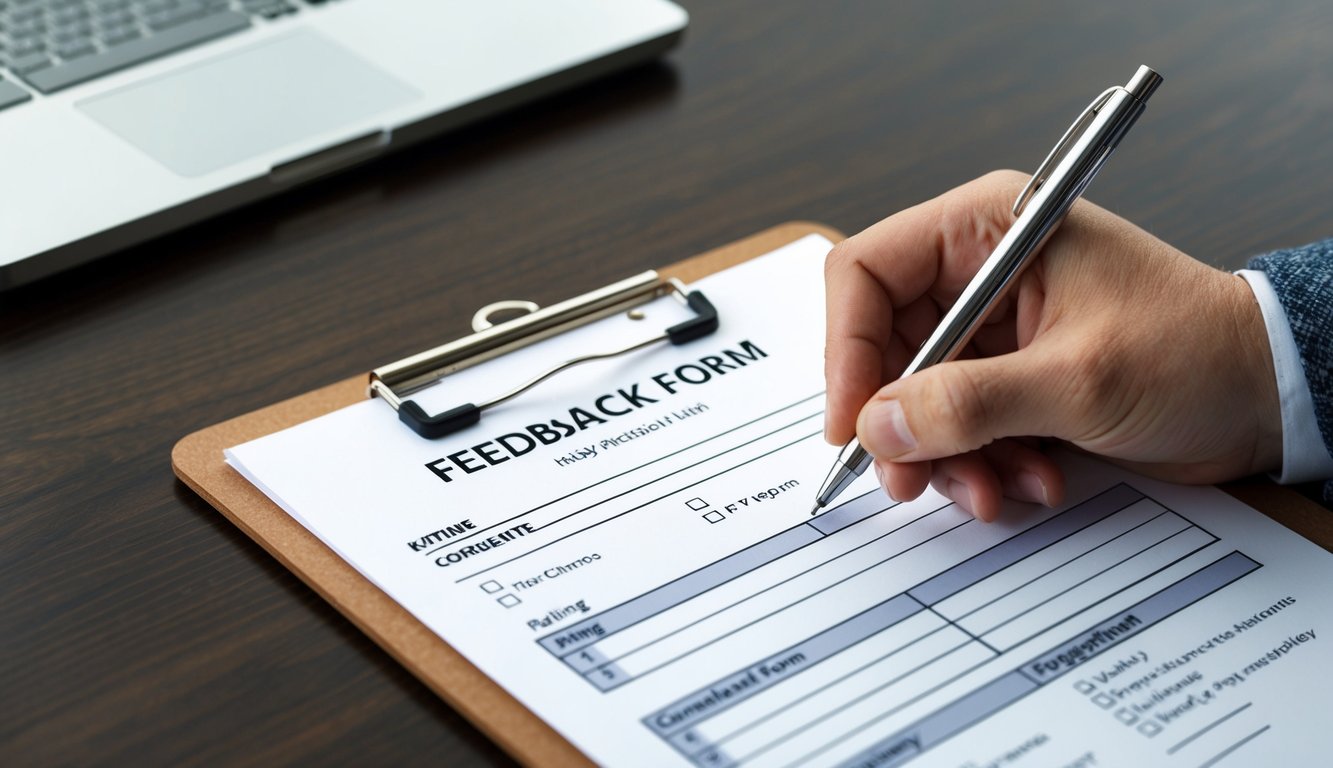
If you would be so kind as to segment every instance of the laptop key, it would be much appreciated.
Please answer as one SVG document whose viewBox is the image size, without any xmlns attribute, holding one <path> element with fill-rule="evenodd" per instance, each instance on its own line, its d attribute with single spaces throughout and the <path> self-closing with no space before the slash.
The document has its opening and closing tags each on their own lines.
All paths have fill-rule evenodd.
<svg viewBox="0 0 1333 768">
<path fill-rule="evenodd" d="M 39 38 L 37 39 L 25 39 L 14 43 L 9 49 L 9 54 L 11 58 L 21 57 L 42 52 L 45 48 L 45 43 Z"/>
<path fill-rule="evenodd" d="M 12 39 L 17 39 L 44 35 L 47 28 L 44 20 L 40 18 L 33 19 L 16 23 L 7 30 L 7 35 Z"/>
<path fill-rule="evenodd" d="M 67 61 L 94 53 L 96 49 L 90 40 L 85 39 L 68 42 L 57 46 L 55 50 L 56 55 Z"/>
<path fill-rule="evenodd" d="M 49 66 L 51 62 L 47 55 L 39 52 L 9 58 L 8 63 L 9 69 L 15 73 L 26 77 L 30 73 L 36 72 Z"/>
<path fill-rule="evenodd" d="M 11 106 L 22 103 L 31 99 L 31 95 L 25 90 L 15 84 L 5 81 L 0 81 L 0 109 L 4 109 Z"/>
<path fill-rule="evenodd" d="M 171 27 L 199 17 L 204 14 L 204 8 L 196 6 L 182 5 L 150 15 L 146 20 L 147 25 L 152 29 L 157 31 Z"/>
<path fill-rule="evenodd" d="M 43 93 L 51 93 L 127 67 L 141 63 L 213 38 L 224 36 L 250 27 L 250 18 L 240 13 L 226 11 L 167 28 L 151 36 L 128 41 L 98 53 L 24 75 L 24 79 Z"/>
<path fill-rule="evenodd" d="M 135 20 L 134 16 L 126 10 L 112 9 L 107 11 L 102 15 L 98 17 L 97 22 L 101 27 L 105 28 L 122 26 L 134 24 Z"/>
<path fill-rule="evenodd" d="M 72 26 L 59 29 L 49 37 L 58 45 L 71 43 L 89 39 L 92 35 L 92 29 L 86 26 Z"/>
<path fill-rule="evenodd" d="M 87 20 L 90 15 L 87 9 L 82 7 L 72 7 L 58 12 L 54 14 L 53 21 L 57 26 L 62 26 L 67 25 L 73 22 Z"/>
<path fill-rule="evenodd" d="M 135 27 L 128 26 L 106 30 L 101 36 L 101 40 L 103 44 L 109 47 L 116 46 L 134 39 L 140 37 L 140 33 Z"/>
</svg>

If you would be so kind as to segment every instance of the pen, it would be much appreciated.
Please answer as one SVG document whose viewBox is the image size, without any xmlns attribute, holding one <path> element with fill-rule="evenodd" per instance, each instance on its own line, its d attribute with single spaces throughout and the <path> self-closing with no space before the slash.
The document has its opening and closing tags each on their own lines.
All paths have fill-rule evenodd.
<svg viewBox="0 0 1333 768">
<path fill-rule="evenodd" d="M 1163 78 L 1149 67 L 1141 66 L 1126 85 L 1107 88 L 1086 107 L 1052 149 L 1017 198 L 1013 208 L 1015 221 L 903 373 L 903 378 L 930 366 L 953 359 L 982 325 L 999 298 L 1032 259 L 1144 110 L 1147 100 L 1160 84 Z M 835 500 L 874 460 L 854 438 L 842 448 L 816 498 L 812 516 Z"/>
</svg>

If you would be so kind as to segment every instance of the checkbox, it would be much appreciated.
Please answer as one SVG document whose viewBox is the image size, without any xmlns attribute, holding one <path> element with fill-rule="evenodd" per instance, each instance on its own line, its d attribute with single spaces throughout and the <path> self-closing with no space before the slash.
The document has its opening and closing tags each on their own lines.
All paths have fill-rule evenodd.
<svg viewBox="0 0 1333 768">
<path fill-rule="evenodd" d="M 489 594 L 493 594 L 502 590 L 503 586 L 495 580 L 490 580 L 481 584 L 480 587 L 483 591 Z"/>
<path fill-rule="evenodd" d="M 1158 723 L 1151 720 L 1141 722 L 1136 729 L 1142 734 L 1148 737 L 1152 737 L 1161 732 L 1162 726 Z"/>
<path fill-rule="evenodd" d="M 1092 696 L 1092 701 L 1100 707 L 1104 709 L 1108 709 L 1112 707 L 1116 704 L 1116 700 L 1108 694 L 1103 693 Z"/>
<path fill-rule="evenodd" d="M 513 607 L 521 603 L 521 599 L 516 596 L 511 594 L 507 594 L 501 596 L 497 601 L 498 603 L 507 608 Z"/>
<path fill-rule="evenodd" d="M 704 520 L 708 521 L 711 524 L 715 524 L 724 520 L 725 516 L 720 512 L 716 511 L 712 511 L 702 516 Z"/>
<path fill-rule="evenodd" d="M 709 506 L 708 502 L 696 497 L 685 502 L 690 509 L 697 511 L 705 509 Z"/>
<path fill-rule="evenodd" d="M 1074 686 L 1075 690 L 1083 694 L 1091 694 L 1096 691 L 1096 687 L 1091 681 L 1081 680 L 1076 682 Z"/>
<path fill-rule="evenodd" d="M 1121 708 L 1115 712 L 1115 716 L 1118 720 L 1127 725 L 1131 725 L 1138 721 L 1138 716 L 1129 710 L 1124 708 Z"/>
</svg>

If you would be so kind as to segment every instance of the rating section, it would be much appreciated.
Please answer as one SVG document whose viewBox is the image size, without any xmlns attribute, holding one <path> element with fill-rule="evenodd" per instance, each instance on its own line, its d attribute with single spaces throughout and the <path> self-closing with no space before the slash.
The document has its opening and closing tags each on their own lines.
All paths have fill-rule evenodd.
<svg viewBox="0 0 1333 768">
<path fill-rule="evenodd" d="M 656 671 L 709 682 L 644 716 L 643 725 L 699 766 L 786 765 L 795 753 L 845 752 L 845 743 L 860 743 L 882 728 L 895 732 L 903 724 L 883 718 L 908 708 L 1029 639 L 1079 620 L 1116 595 L 1138 589 L 1155 575 L 1217 541 L 1212 534 L 1123 483 L 1053 516 L 1012 532 L 978 524 L 951 503 L 902 522 L 883 516 L 887 503 L 879 493 L 865 494 L 811 521 L 783 531 L 619 605 L 538 639 L 540 645 L 601 691 L 610 691 Z M 1050 659 L 1039 659 L 984 687 L 922 732 L 934 739 L 943 726 L 975 721 L 1045 683 L 1041 675 L 1063 674 L 1064 669 L 1040 671 Z M 1092 631 L 1095 644 L 1124 638 L 1165 615 L 1150 599 Z M 748 659 L 748 663 L 716 678 L 716 659 Z M 907 755 L 905 742 L 881 747 L 894 755 Z M 907 581 L 905 573 L 931 573 L 924 581 Z"/>
</svg>

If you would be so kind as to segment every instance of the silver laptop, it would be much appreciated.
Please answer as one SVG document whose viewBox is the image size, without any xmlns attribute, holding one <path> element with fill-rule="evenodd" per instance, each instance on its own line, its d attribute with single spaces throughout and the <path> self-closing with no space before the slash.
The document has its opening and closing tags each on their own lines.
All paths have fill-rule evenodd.
<svg viewBox="0 0 1333 768">
<path fill-rule="evenodd" d="M 54 0 L 0 0 L 0 212 L 0 289 L 11 287 L 395 149 L 476 118 L 659 54 L 677 43 L 688 21 L 685 11 L 663 0 Z"/>
</svg>

